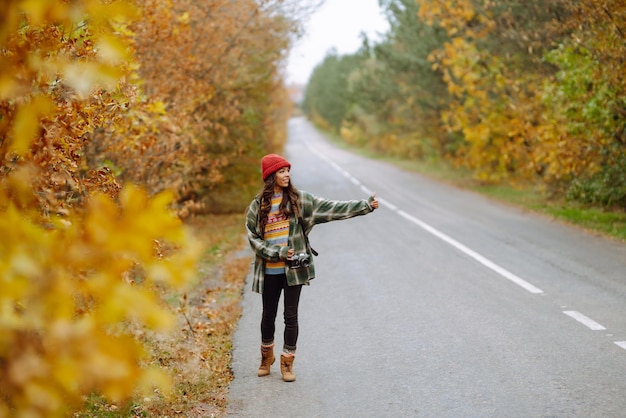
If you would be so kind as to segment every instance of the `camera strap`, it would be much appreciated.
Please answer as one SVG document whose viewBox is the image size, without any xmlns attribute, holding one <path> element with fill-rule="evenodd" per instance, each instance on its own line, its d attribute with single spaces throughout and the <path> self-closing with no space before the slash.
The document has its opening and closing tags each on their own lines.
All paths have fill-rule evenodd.
<svg viewBox="0 0 626 418">
<path fill-rule="evenodd" d="M 300 209 L 298 205 L 296 204 L 293 208 L 299 224 L 301 233 L 304 238 L 307 249 L 315 256 L 318 256 L 318 252 L 314 250 L 311 246 L 309 241 L 308 236 L 305 232 L 304 227 L 304 222 L 302 217 L 300 213 Z"/>
<path fill-rule="evenodd" d="M 318 256 L 318 252 L 311 247 L 310 244 L 308 237 L 304 230 L 303 223 L 303 218 L 300 216 L 298 216 L 298 222 L 300 226 L 300 230 L 303 237 L 304 237 L 307 248 L 309 249 L 314 256 Z"/>
</svg>

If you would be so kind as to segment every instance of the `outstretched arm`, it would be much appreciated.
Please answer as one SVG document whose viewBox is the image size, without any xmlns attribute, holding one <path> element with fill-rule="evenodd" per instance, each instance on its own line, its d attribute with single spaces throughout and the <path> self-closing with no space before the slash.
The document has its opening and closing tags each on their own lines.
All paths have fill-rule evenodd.
<svg viewBox="0 0 626 418">
<path fill-rule="evenodd" d="M 325 199 L 308 193 L 303 195 L 305 206 L 305 213 L 309 226 L 316 224 L 337 220 L 349 219 L 350 218 L 367 214 L 378 208 L 378 202 L 374 194 L 367 199 L 343 201 Z"/>
</svg>

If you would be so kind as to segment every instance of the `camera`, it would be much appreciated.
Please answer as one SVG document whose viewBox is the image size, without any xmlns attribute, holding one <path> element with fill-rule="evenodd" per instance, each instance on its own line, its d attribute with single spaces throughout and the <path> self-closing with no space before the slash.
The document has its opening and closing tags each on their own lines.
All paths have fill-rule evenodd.
<svg viewBox="0 0 626 418">
<path fill-rule="evenodd" d="M 301 254 L 296 254 L 289 259 L 286 260 L 288 267 L 292 269 L 309 267 L 310 263 L 310 257 L 308 254 L 304 253 L 299 253 Z"/>
</svg>

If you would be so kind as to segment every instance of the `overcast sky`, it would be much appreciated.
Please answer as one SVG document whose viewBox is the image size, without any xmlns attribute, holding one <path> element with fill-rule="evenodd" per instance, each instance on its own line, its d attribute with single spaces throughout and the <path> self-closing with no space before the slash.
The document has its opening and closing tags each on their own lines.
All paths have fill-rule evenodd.
<svg viewBox="0 0 626 418">
<path fill-rule="evenodd" d="M 315 66 L 323 60 L 328 50 L 335 46 L 339 54 L 348 54 L 356 52 L 361 45 L 360 32 L 366 32 L 369 38 L 374 40 L 378 39 L 377 33 L 385 33 L 389 26 L 384 15 L 378 5 L 378 0 L 325 0 L 324 4 L 309 18 L 305 25 L 306 34 L 295 44 L 288 59 L 286 71 L 287 75 L 287 83 L 294 83 L 305 84 Z"/>
</svg>

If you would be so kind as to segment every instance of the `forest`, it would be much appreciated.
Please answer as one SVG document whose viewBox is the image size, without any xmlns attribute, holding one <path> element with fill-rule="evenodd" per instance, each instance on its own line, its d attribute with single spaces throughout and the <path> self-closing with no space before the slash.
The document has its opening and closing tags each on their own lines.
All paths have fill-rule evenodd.
<svg viewBox="0 0 626 418">
<path fill-rule="evenodd" d="M 505 182 L 520 187 L 531 186 L 539 188 L 548 197 L 556 196 L 581 203 L 622 210 L 626 207 L 626 86 L 623 76 L 626 72 L 626 1 L 524 0 L 380 0 L 390 22 L 390 30 L 376 43 L 364 37 L 362 47 L 354 54 L 340 55 L 332 50 L 315 69 L 308 84 L 303 105 L 306 114 L 319 125 L 338 134 L 347 142 L 384 154 L 419 160 L 435 160 L 468 172 L 476 181 L 486 184 Z"/>
<path fill-rule="evenodd" d="M 81 409 L 92 393 L 118 404 L 137 393 L 167 393 L 172 380 L 159 365 L 146 359 L 145 330 L 163 331 L 173 328 L 176 316 L 161 297 L 193 281 L 204 249 L 186 221 L 209 214 L 241 214 L 258 187 L 260 156 L 282 150 L 293 105 L 284 84 L 284 64 L 290 47 L 303 32 L 302 19 L 316 6 L 314 1 L 278 0 L 5 0 L 0 15 L 0 360 L 0 417 L 61 417 Z M 380 42 L 365 38 L 357 53 L 342 56 L 332 52 L 315 68 L 307 87 L 302 109 L 318 126 L 336 132 L 347 142 L 385 154 L 419 160 L 437 160 L 471 172 L 476 181 L 539 185 L 548 193 L 610 208 L 626 206 L 626 63 L 626 0 L 380 0 L 391 26 Z"/>
</svg>

